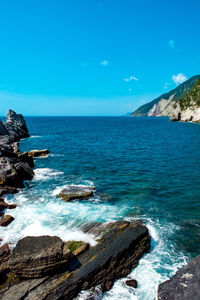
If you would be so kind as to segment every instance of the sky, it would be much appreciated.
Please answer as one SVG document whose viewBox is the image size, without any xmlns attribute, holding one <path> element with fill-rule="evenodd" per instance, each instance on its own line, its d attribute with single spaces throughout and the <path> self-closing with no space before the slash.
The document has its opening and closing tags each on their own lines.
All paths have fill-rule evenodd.
<svg viewBox="0 0 200 300">
<path fill-rule="evenodd" d="M 200 27 L 199 22 L 200 0 L 183 1 L 137 0 L 59 0 L 0 0 L 0 115 L 5 115 L 9 108 L 28 116 L 45 116 L 49 115 L 64 116 L 114 116 L 123 115 L 133 111 L 141 105 L 168 91 L 192 76 L 200 73 Z"/>
</svg>

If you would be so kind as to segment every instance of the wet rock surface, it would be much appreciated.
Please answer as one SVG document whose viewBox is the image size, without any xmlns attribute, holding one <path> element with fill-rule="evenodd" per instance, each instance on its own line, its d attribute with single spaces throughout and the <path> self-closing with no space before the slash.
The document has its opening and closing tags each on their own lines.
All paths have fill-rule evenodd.
<svg viewBox="0 0 200 300">
<path fill-rule="evenodd" d="M 200 256 L 198 256 L 192 260 L 189 264 L 179 270 L 171 279 L 166 281 L 159 285 L 158 290 L 158 300 L 199 300 L 200 298 Z"/>
<path fill-rule="evenodd" d="M 43 157 L 47 156 L 50 152 L 48 149 L 44 149 L 42 150 L 32 150 L 28 152 L 28 155 L 32 157 Z"/>
<path fill-rule="evenodd" d="M 58 196 L 59 197 L 66 201 L 69 201 L 77 199 L 82 199 L 87 198 L 93 196 L 93 195 L 95 188 L 90 186 L 73 185 L 69 185 L 60 192 Z"/>
<path fill-rule="evenodd" d="M 126 281 L 126 285 L 134 288 L 137 288 L 137 284 L 138 285 L 136 280 L 135 279 L 131 279 Z"/>
<path fill-rule="evenodd" d="M 10 215 L 3 215 L 0 221 L 0 226 L 6 227 L 7 226 L 13 221 L 14 221 L 14 217 L 13 217 Z"/>
<path fill-rule="evenodd" d="M 26 237 L 19 241 L 16 246 L 12 252 L 9 262 L 9 266 L 11 271 L 15 273 L 18 277 L 29 278 L 35 278 L 42 277 L 53 272 L 58 272 L 62 270 L 62 268 L 67 266 L 68 261 L 70 252 L 68 248 L 60 238 L 55 236 L 40 236 L 38 237 Z"/>
<path fill-rule="evenodd" d="M 26 300 L 31 299 L 67 299 L 69 300 L 74 298 L 83 290 L 93 290 L 98 286 L 100 291 L 104 292 L 110 289 L 116 279 L 126 276 L 131 272 L 132 268 L 136 267 L 142 255 L 150 250 L 150 237 L 147 228 L 140 222 L 128 222 L 122 221 L 109 224 L 102 231 L 96 246 L 92 247 L 86 247 L 81 251 L 77 251 L 76 256 L 74 251 L 84 245 L 79 242 L 76 245 L 71 242 L 71 251 L 68 262 L 63 272 L 59 274 L 55 272 L 49 276 L 38 279 L 34 279 L 24 280 L 22 277 L 19 282 L 10 284 L 9 288 L 3 289 L 0 294 L 0 298 L 4 300 L 13 299 L 17 300 L 22 299 Z M 27 275 L 27 269 L 30 276 L 35 276 L 33 270 L 29 273 L 32 263 L 32 257 L 37 256 L 37 250 L 30 258 L 30 249 L 32 251 L 35 243 L 32 243 L 31 249 L 28 243 L 22 242 L 15 249 L 12 253 L 9 263 L 12 272 L 16 273 L 20 276 L 24 277 L 24 271 Z M 28 264 L 26 271 L 23 267 Z M 91 294 L 89 299 L 93 299 Z M 28 253 L 25 249 L 29 249 Z M 41 244 L 43 237 L 41 237 Z M 23 261 L 21 261 L 21 256 Z"/>
</svg>

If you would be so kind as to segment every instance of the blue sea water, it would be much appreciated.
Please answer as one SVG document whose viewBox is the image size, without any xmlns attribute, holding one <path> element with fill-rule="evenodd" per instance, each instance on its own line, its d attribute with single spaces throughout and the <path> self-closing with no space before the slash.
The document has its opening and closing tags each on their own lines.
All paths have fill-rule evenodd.
<svg viewBox="0 0 200 300">
<path fill-rule="evenodd" d="M 166 118 L 144 118 L 108 117 L 28 117 L 27 123 L 31 137 L 20 142 L 21 150 L 39 149 L 48 148 L 52 153 L 46 158 L 39 158 L 35 160 L 35 178 L 26 184 L 26 189 L 13 196 L 8 196 L 8 201 L 17 203 L 18 207 L 12 213 L 16 220 L 7 227 L 0 230 L 0 236 L 14 246 L 19 239 L 27 235 L 40 235 L 44 234 L 57 235 L 66 240 L 84 240 L 94 245 L 96 240 L 93 235 L 83 233 L 82 228 L 85 224 L 98 221 L 107 222 L 124 219 L 128 220 L 141 219 L 148 227 L 152 236 L 151 251 L 142 258 L 139 265 L 128 277 L 138 279 L 139 288 L 135 290 L 124 285 L 126 278 L 117 281 L 112 289 L 103 296 L 104 300 L 113 299 L 154 300 L 158 284 L 171 276 L 192 257 L 199 254 L 200 230 L 200 124 L 171 122 Z M 95 185 L 97 191 L 96 195 L 89 200 L 76 201 L 67 203 L 56 197 L 60 190 L 67 184 Z M 78 298 L 87 299 L 87 295 L 84 293 Z"/>
</svg>

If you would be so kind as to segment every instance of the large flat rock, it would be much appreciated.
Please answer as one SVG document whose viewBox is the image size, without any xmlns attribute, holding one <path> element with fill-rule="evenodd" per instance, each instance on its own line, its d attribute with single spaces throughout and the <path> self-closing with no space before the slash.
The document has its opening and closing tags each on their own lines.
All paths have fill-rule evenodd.
<svg viewBox="0 0 200 300">
<path fill-rule="evenodd" d="M 197 256 L 196 258 L 192 260 L 189 264 L 179 270 L 171 279 L 166 281 L 159 285 L 158 290 L 158 300 L 199 300 L 200 298 L 200 256 Z"/>
<path fill-rule="evenodd" d="M 66 187 L 59 193 L 58 197 L 59 197 L 66 201 L 69 201 L 77 199 L 82 199 L 90 197 L 93 195 L 95 188 L 90 186 L 76 185 L 70 185 Z"/>
</svg>

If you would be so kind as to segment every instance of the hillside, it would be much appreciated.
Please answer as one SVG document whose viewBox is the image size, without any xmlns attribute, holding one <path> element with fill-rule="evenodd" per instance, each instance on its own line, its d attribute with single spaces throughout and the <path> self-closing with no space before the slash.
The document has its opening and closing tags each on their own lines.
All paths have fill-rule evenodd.
<svg viewBox="0 0 200 300">
<path fill-rule="evenodd" d="M 150 102 L 140 107 L 134 112 L 130 116 L 169 116 L 172 120 L 191 121 L 200 121 L 200 74 L 192 77 L 174 89 L 164 94 Z"/>
</svg>

